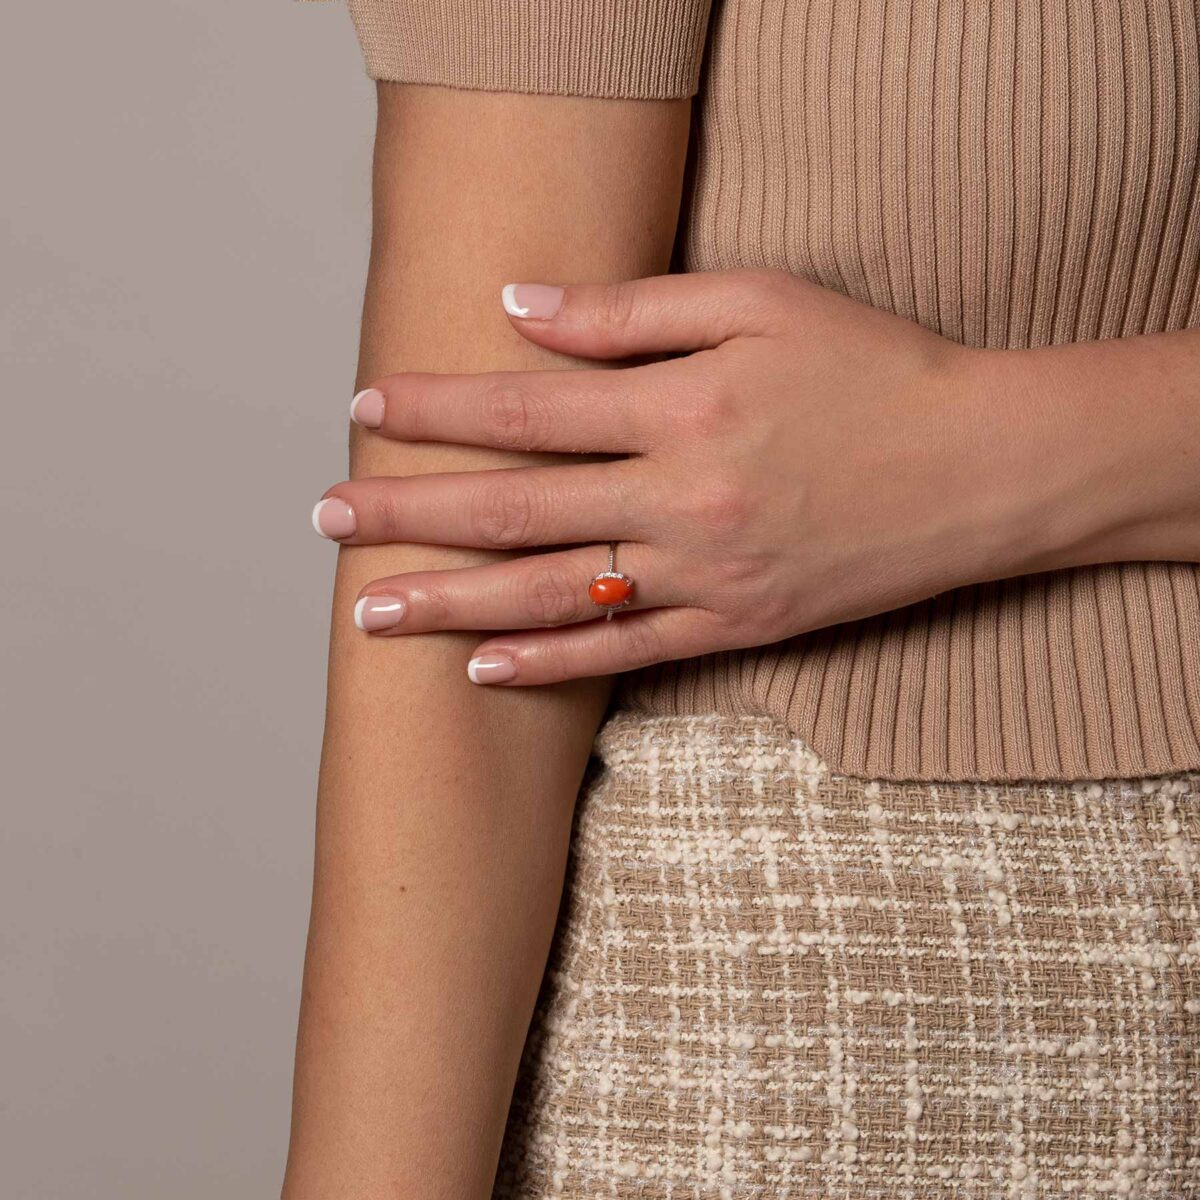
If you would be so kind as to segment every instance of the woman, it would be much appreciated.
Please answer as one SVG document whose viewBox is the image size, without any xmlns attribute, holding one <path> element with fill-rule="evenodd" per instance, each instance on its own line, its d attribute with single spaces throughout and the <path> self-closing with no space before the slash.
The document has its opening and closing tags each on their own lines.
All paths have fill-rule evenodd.
<svg viewBox="0 0 1200 1200">
<path fill-rule="evenodd" d="M 1194 6 L 1163 0 L 1124 4 L 833 0 L 351 0 L 379 97 L 372 248 L 348 481 L 329 489 L 313 516 L 319 532 L 340 542 L 312 921 L 299 1040 L 288 1196 L 765 1196 L 1183 1194 L 1199 1167 L 1200 1071 L 1200 331 L 1200 74 Z M 569 840 L 572 864 L 551 952 Z"/>
</svg>

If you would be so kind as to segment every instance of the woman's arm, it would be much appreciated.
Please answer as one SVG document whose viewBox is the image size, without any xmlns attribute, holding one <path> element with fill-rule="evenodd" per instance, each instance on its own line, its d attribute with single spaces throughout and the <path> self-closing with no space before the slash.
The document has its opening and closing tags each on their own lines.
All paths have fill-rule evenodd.
<svg viewBox="0 0 1200 1200">
<path fill-rule="evenodd" d="M 610 685 L 605 678 L 519 692 L 473 687 L 464 669 L 476 637 L 449 632 L 418 639 L 376 639 L 353 628 L 355 593 L 379 574 L 494 562 L 499 552 L 391 544 L 340 549 L 333 617 L 327 722 L 318 801 L 316 874 L 297 1053 L 292 1138 L 284 1190 L 286 1200 L 466 1198 L 488 1194 L 520 1051 L 538 988 L 559 901 L 573 802 Z M 502 284 L 523 278 L 619 279 L 666 269 L 678 211 L 689 108 L 688 101 L 625 101 L 497 94 L 381 84 L 375 177 L 375 223 L 363 325 L 360 385 L 392 372 L 560 368 L 573 361 L 529 344 L 513 332 L 499 302 Z M 557 461 L 558 457 L 393 441 L 356 429 L 351 448 L 352 476 L 403 475 Z"/>
<path fill-rule="evenodd" d="M 1012 511 L 1041 511 L 1029 523 L 1026 570 L 1047 570 L 1080 564 L 1128 561 L 1200 562 L 1200 328 L 1022 350 L 976 350 L 964 352 L 959 370 L 960 388 L 1005 417 L 1005 436 L 997 440 L 996 453 Z"/>
</svg>

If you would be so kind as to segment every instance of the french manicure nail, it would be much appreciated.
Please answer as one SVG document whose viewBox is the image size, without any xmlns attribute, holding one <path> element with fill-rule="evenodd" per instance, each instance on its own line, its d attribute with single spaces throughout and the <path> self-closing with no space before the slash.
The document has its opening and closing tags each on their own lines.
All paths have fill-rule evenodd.
<svg viewBox="0 0 1200 1200">
<path fill-rule="evenodd" d="M 490 684 L 508 682 L 516 676 L 516 667 L 512 660 L 505 656 L 497 654 L 486 654 L 471 659 L 467 668 L 469 679 L 476 684 Z"/>
<path fill-rule="evenodd" d="M 384 394 L 379 389 L 369 388 L 359 392 L 353 397 L 350 408 L 351 419 L 358 425 L 371 429 L 379 429 L 383 423 L 385 400 Z"/>
<path fill-rule="evenodd" d="M 403 618 L 406 607 L 405 602 L 398 597 L 381 595 L 373 596 L 368 595 L 360 598 L 355 605 L 354 620 L 357 628 L 365 632 L 375 632 L 396 627 Z"/>
<path fill-rule="evenodd" d="M 355 535 L 357 524 L 353 510 L 349 504 L 339 498 L 331 497 L 319 501 L 313 509 L 312 522 L 317 533 L 326 538 L 333 540 L 340 540 Z"/>
<path fill-rule="evenodd" d="M 554 317 L 561 307 L 564 295 L 564 289 L 558 286 L 530 283 L 509 284 L 502 289 L 502 302 L 507 314 L 520 318 L 546 319 Z"/>
</svg>

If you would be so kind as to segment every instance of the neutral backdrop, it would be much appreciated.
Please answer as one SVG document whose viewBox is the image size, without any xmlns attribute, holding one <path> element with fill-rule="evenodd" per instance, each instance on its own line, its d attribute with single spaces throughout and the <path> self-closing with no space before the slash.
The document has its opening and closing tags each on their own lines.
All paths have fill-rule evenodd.
<svg viewBox="0 0 1200 1200">
<path fill-rule="evenodd" d="M 347 413 L 366 254 L 373 96 L 344 7 L 279 0 L 121 0 L 66 5 L 34 2 L 6 6 L 0 43 L 0 495 L 4 548 L 0 581 L 0 734 L 3 823 L 0 835 L 0 1100 L 0 1194 L 7 1200 L 236 1200 L 277 1196 L 286 1144 L 292 1050 L 310 883 L 312 826 L 334 548 L 312 534 L 308 513 L 325 486 L 344 475 Z"/>
</svg>

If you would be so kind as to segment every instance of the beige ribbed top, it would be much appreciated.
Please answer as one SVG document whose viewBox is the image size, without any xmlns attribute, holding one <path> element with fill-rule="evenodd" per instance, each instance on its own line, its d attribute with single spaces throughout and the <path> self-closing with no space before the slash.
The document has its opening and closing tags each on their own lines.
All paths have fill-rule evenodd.
<svg viewBox="0 0 1200 1200">
<path fill-rule="evenodd" d="M 971 345 L 1018 348 L 1180 328 L 1200 322 L 1200 62 L 1196 4 L 1182 0 L 713 0 L 654 0 L 349 0 L 372 77 L 477 88 L 632 97 L 699 96 L 677 256 L 681 271 L 761 264 L 782 267 Z M 783 719 L 841 773 L 930 781 L 1126 777 L 1200 768 L 1200 570 L 1195 565 L 1134 563 L 1064 571 L 956 590 L 924 603 L 761 648 L 672 663 L 625 677 L 622 705 L 656 713 L 763 713 Z"/>
</svg>

